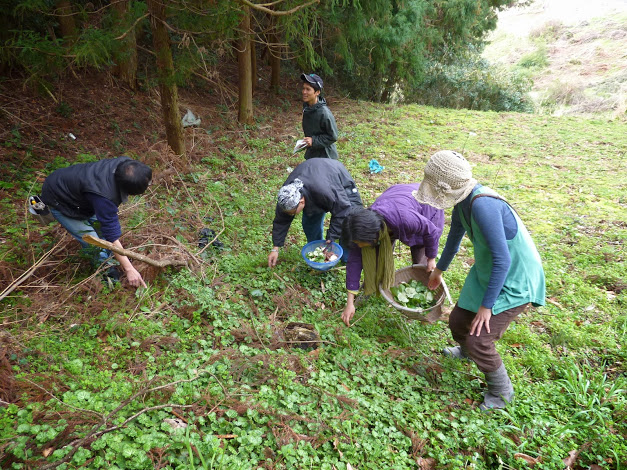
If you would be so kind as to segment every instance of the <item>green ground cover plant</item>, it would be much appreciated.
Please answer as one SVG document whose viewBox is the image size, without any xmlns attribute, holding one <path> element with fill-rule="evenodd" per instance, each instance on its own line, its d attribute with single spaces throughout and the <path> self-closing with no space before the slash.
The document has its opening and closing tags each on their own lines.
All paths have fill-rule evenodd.
<svg viewBox="0 0 627 470">
<path fill-rule="evenodd" d="M 531 232 L 542 256 L 547 278 L 547 306 L 524 313 L 497 344 L 517 390 L 514 402 L 503 411 L 480 412 L 482 376 L 473 364 L 440 356 L 441 347 L 453 344 L 444 319 L 431 325 L 408 320 L 378 297 L 359 305 L 354 326 L 347 329 L 339 316 L 346 300 L 343 269 L 320 272 L 309 269 L 299 254 L 305 240 L 296 220 L 274 271 L 266 268 L 276 191 L 303 156 L 290 157 L 291 141 L 258 138 L 258 128 L 248 128 L 236 145 L 226 138 L 213 147 L 200 164 L 154 183 L 147 194 L 132 200 L 122 216 L 132 232 L 165 224 L 175 230 L 175 240 L 195 254 L 198 228 L 211 220 L 226 248 L 204 250 L 199 268 L 161 271 L 143 293 L 120 288 L 87 291 L 89 271 L 84 261 L 61 254 L 76 274 L 67 288 L 74 294 L 48 316 L 32 291 L 20 290 L 0 302 L 4 373 L 20 396 L 0 406 L 0 464 L 1 468 L 178 469 L 496 469 L 537 468 L 563 470 L 569 457 L 571 468 L 627 468 L 627 366 L 626 338 L 627 142 L 623 122 L 523 114 L 465 111 L 344 101 L 333 108 L 342 129 L 337 150 L 356 181 L 366 205 L 392 184 L 418 181 L 429 155 L 440 149 L 460 150 L 473 163 L 476 178 L 510 200 Z M 55 243 L 61 231 L 36 227 L 5 197 L 0 208 L 10 218 L 12 231 L 3 231 L 0 257 L 27 268 Z M 285 324 L 294 321 L 313 325 L 321 338 L 317 349 L 297 348 L 284 337 Z M 471 246 L 466 240 L 444 279 L 456 299 L 472 259 Z M 26 196 L 35 178 L 21 167 L 8 182 Z M 411 260 L 408 247 L 397 247 L 395 254 L 399 269 Z M 36 229 L 38 244 L 27 245 L 18 234 Z M 367 163 L 375 157 L 386 169 L 371 176 Z M 50 168 L 71 163 L 61 159 Z"/>
</svg>

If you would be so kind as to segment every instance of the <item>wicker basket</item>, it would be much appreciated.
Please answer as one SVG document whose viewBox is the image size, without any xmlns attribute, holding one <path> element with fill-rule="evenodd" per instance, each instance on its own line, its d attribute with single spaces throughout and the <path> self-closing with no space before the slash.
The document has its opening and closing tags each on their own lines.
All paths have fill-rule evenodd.
<svg viewBox="0 0 627 470">
<path fill-rule="evenodd" d="M 409 319 L 427 322 L 434 322 L 440 317 L 447 289 L 443 280 L 441 285 L 433 291 L 434 297 L 437 301 L 433 306 L 427 309 L 410 308 L 397 303 L 389 289 L 384 289 L 379 285 L 379 292 L 385 300 Z M 395 279 L 393 287 L 395 287 L 402 283 L 414 279 L 420 282 L 426 286 L 429 278 L 429 274 L 426 270 L 426 265 L 414 265 L 399 269 L 395 273 Z"/>
</svg>

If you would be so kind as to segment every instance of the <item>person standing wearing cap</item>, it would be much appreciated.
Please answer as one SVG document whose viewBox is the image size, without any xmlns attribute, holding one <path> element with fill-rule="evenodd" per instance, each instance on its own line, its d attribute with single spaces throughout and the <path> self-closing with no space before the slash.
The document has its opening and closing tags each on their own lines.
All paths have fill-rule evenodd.
<svg viewBox="0 0 627 470">
<path fill-rule="evenodd" d="M 312 158 L 325 158 L 338 159 L 338 155 L 335 143 L 337 141 L 338 133 L 336 122 L 332 113 L 329 109 L 325 99 L 320 96 L 323 85 L 322 79 L 317 74 L 303 74 L 300 75 L 303 82 L 302 92 L 303 108 L 302 128 L 305 136 L 303 140 L 307 143 L 307 148 L 304 157 L 306 160 Z"/>
<path fill-rule="evenodd" d="M 332 159 L 312 158 L 301 163 L 294 169 L 278 192 L 277 202 L 273 224 L 272 235 L 273 247 L 268 256 L 268 266 L 273 267 L 277 264 L 279 248 L 283 246 L 289 229 L 295 215 L 302 213 L 302 226 L 308 242 L 323 239 L 323 225 L 325 214 L 330 211 L 331 217 L 326 239 L 330 241 L 339 240 L 343 221 L 355 206 L 362 206 L 362 202 L 354 180 L 341 162 Z M 346 261 L 349 252 L 345 249 L 342 259 Z"/>
<path fill-rule="evenodd" d="M 500 339 L 511 322 L 531 304 L 537 306 L 545 305 L 545 278 L 539 254 L 527 230 L 515 210 L 493 190 L 480 184 L 473 178 L 470 165 L 462 155 L 453 151 L 440 151 L 433 155 L 424 169 L 424 178 L 418 190 L 413 193 L 418 202 L 442 209 L 453 207 L 451 226 L 442 254 L 428 282 L 429 289 L 436 289 L 442 281 L 442 272 L 446 270 L 459 248 L 463 235 L 467 234 L 473 245 L 475 261 L 468 274 L 458 300 L 449 317 L 449 327 L 453 337 L 459 346 L 444 349 L 444 354 L 460 359 L 470 358 L 485 375 L 488 388 L 480 409 L 504 408 L 514 395 L 513 386 L 500 356 L 495 347 L 495 342 Z"/>
</svg>

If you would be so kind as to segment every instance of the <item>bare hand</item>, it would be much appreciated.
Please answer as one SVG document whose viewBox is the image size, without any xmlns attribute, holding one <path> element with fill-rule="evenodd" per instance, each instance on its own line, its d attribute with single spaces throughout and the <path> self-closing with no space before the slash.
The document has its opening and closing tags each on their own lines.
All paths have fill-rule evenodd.
<svg viewBox="0 0 627 470">
<path fill-rule="evenodd" d="M 489 324 L 492 314 L 492 310 L 481 306 L 471 324 L 470 331 L 470 335 L 480 336 L 480 333 L 484 325 L 487 333 L 490 333 L 490 328 Z"/>
<path fill-rule="evenodd" d="M 278 257 L 278 252 L 276 251 L 271 251 L 268 256 L 268 266 L 271 268 L 275 267 L 277 263 Z"/>
<path fill-rule="evenodd" d="M 430 290 L 434 290 L 435 289 L 441 284 L 442 280 L 442 272 L 439 268 L 434 268 L 431 272 L 427 285 Z"/>
<path fill-rule="evenodd" d="M 125 272 L 128 281 L 130 285 L 137 288 L 141 286 L 145 288 L 147 287 L 141 275 L 135 268 L 131 266 Z"/>
<path fill-rule="evenodd" d="M 311 147 L 313 143 L 312 137 L 306 137 L 303 139 L 306 144 L 307 144 L 307 147 Z"/>
<path fill-rule="evenodd" d="M 346 326 L 350 327 L 350 321 L 353 317 L 355 313 L 355 308 L 353 304 L 351 303 L 352 304 L 347 304 L 342 313 L 341 317 L 344 322 Z"/>
<path fill-rule="evenodd" d="M 428 273 L 429 273 L 433 272 L 436 266 L 435 258 L 432 259 L 428 258 L 427 260 L 427 264 L 426 269 Z"/>
</svg>

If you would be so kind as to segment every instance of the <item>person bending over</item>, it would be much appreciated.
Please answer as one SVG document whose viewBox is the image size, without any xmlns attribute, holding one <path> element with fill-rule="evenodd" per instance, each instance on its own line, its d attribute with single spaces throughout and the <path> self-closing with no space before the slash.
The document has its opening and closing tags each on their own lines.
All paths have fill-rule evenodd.
<svg viewBox="0 0 627 470">
<path fill-rule="evenodd" d="M 397 239 L 410 247 L 413 264 L 425 264 L 429 273 L 435 268 L 435 260 L 444 223 L 444 214 L 442 210 L 420 203 L 412 196 L 412 192 L 418 190 L 420 184 L 401 184 L 392 186 L 380 195 L 369 209 L 357 209 L 344 219 L 342 237 L 350 248 L 346 276 L 347 302 L 342 314 L 343 321 L 348 327 L 355 312 L 354 300 L 359 291 L 362 269 L 364 273 L 364 295 L 377 294 L 379 282 L 388 289 L 394 280 L 394 261 L 392 249 L 393 244 Z"/>
<path fill-rule="evenodd" d="M 122 155 L 121 157 L 74 165 L 56 170 L 45 179 L 42 189 L 41 199 L 49 208 L 54 217 L 82 246 L 87 251 L 95 249 L 81 238 L 87 234 L 109 241 L 119 248 L 123 248 L 120 239 L 122 233 L 118 215 L 118 206 L 127 200 L 128 195 L 138 195 L 145 192 L 152 179 L 152 169 L 143 163 Z M 141 275 L 133 266 L 128 257 L 114 253 L 131 286 L 137 287 L 146 285 Z M 101 263 L 106 261 L 112 254 L 107 250 L 96 250 L 94 261 Z M 120 278 L 116 267 L 110 267 L 109 274 L 113 279 Z M 96 221 L 100 222 L 100 238 L 94 227 Z"/>
<path fill-rule="evenodd" d="M 279 250 L 284 244 L 287 233 L 295 216 L 302 212 L 302 227 L 308 242 L 323 239 L 323 231 L 324 219 L 327 212 L 331 213 L 331 218 L 325 240 L 332 241 L 339 241 L 343 219 L 355 208 L 362 206 L 362 201 L 354 181 L 342 163 L 336 160 L 319 158 L 312 158 L 301 163 L 293 170 L 281 188 L 278 193 L 272 232 L 273 247 L 268 256 L 268 266 L 273 267 L 277 264 Z M 345 250 L 342 258 L 345 262 L 349 253 Z"/>
<path fill-rule="evenodd" d="M 470 165 L 462 155 L 453 151 L 440 151 L 433 155 L 425 167 L 423 180 L 420 187 L 414 194 L 419 202 L 443 209 L 453 207 L 451 226 L 442 254 L 429 279 L 428 287 L 435 290 L 441 283 L 443 274 L 458 251 L 465 233 L 473 244 L 475 261 L 466 278 L 458 300 L 449 317 L 449 328 L 458 346 L 444 349 L 443 353 L 456 358 L 470 358 L 485 375 L 488 389 L 480 406 L 483 410 L 505 407 L 514 395 L 513 386 L 495 344 L 502 336 L 511 322 L 531 304 L 537 306 L 545 304 L 545 278 L 541 260 L 533 241 L 519 216 L 506 201 L 491 189 L 478 183 L 472 176 Z"/>
</svg>

